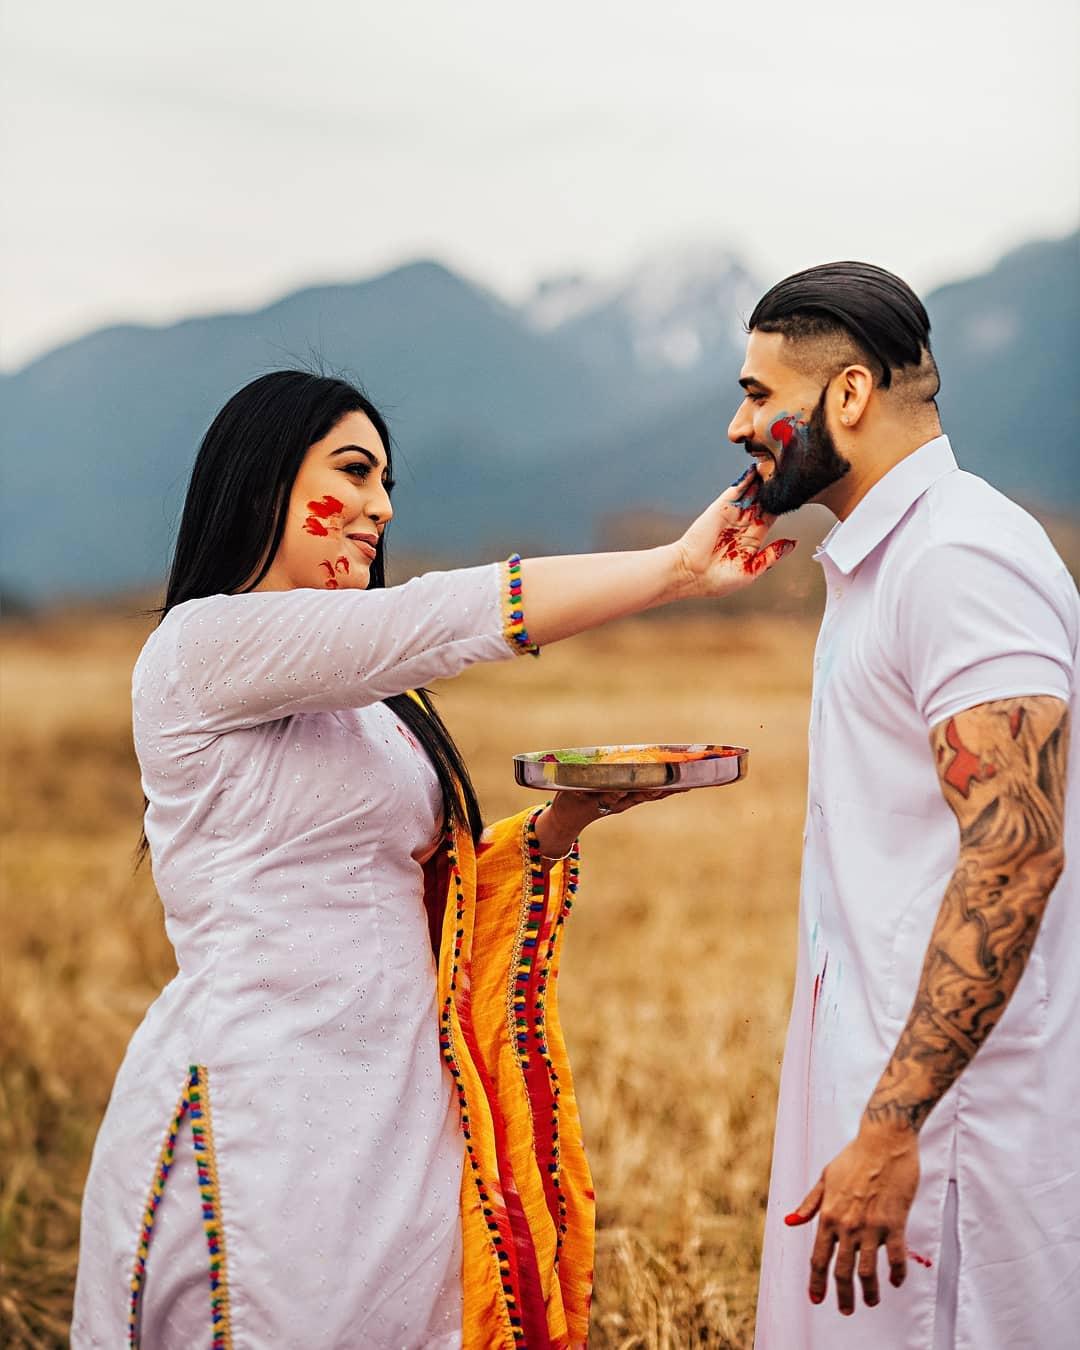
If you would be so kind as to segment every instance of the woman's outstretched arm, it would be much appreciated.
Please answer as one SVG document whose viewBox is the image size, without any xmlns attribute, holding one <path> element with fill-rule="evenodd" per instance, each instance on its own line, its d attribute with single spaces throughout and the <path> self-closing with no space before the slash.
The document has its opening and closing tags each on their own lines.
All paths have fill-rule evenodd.
<svg viewBox="0 0 1080 1350">
<path fill-rule="evenodd" d="M 749 585 L 795 547 L 794 541 L 784 538 L 762 547 L 773 518 L 760 514 L 755 504 L 758 479 L 754 468 L 723 494 L 673 543 L 652 549 L 611 553 L 530 558 L 522 561 L 524 619 L 530 640 L 541 647 L 601 624 L 682 598 L 719 598 Z"/>
<path fill-rule="evenodd" d="M 369 591 L 304 588 L 207 597 L 174 608 L 154 635 L 136 666 L 136 684 L 160 695 L 171 686 L 173 716 L 162 724 L 166 731 L 210 736 L 303 712 L 364 706 L 438 679 L 451 677 L 475 662 L 508 658 L 512 651 L 553 642 L 619 617 L 679 598 L 723 595 L 746 585 L 793 546 L 785 540 L 760 548 L 770 521 L 755 512 L 749 478 L 711 505 L 680 539 L 662 548 L 624 553 L 538 558 L 522 564 L 523 594 L 518 593 L 514 571 L 505 564 L 425 575 L 399 587 Z"/>
</svg>

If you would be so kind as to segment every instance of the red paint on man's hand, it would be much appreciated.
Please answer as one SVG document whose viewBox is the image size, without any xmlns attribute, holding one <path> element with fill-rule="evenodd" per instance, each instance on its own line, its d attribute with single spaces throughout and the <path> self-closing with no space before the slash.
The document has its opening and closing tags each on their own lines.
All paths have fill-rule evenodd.
<svg viewBox="0 0 1080 1350">
<path fill-rule="evenodd" d="M 944 781 L 961 793 L 967 799 L 970 795 L 972 782 L 984 782 L 994 777 L 996 773 L 996 766 L 992 763 L 983 761 L 963 745 L 956 727 L 955 718 L 951 718 L 946 728 L 945 738 L 948 745 L 955 753 L 953 759 L 944 773 Z"/>
</svg>

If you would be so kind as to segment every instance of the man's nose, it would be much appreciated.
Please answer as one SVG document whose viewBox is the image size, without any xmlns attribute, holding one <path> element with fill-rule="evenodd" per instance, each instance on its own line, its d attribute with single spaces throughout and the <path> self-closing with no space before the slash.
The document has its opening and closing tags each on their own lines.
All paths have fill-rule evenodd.
<svg viewBox="0 0 1080 1350">
<path fill-rule="evenodd" d="M 728 439 L 733 443 L 738 444 L 752 438 L 753 426 L 749 412 L 744 405 L 740 405 L 727 430 Z"/>
</svg>

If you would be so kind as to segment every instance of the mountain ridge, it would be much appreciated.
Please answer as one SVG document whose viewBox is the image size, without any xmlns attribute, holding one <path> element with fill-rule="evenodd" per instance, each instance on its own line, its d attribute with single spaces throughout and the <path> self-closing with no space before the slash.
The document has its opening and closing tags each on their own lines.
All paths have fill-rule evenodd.
<svg viewBox="0 0 1080 1350">
<path fill-rule="evenodd" d="M 587 548 L 605 516 L 655 503 L 658 510 L 689 511 L 727 482 L 742 461 L 738 449 L 724 446 L 742 348 L 739 320 L 761 289 L 737 257 L 719 248 L 649 262 L 605 283 L 583 283 L 591 301 L 541 325 L 534 299 L 516 307 L 433 259 L 411 261 L 369 279 L 301 288 L 256 309 L 189 317 L 164 325 L 114 324 L 73 340 L 0 377 L 4 491 L 0 509 L 0 585 L 35 602 L 67 593 L 93 595 L 155 582 L 164 572 L 189 468 L 202 433 L 229 394 L 256 374 L 295 363 L 358 376 L 390 421 L 398 462 L 396 545 L 407 550 L 471 559 L 530 541 L 552 550 Z M 1080 419 L 1080 392 L 1072 373 L 1080 364 L 1080 289 L 1074 264 L 1080 234 L 1014 249 L 986 272 L 947 284 L 926 297 L 943 378 L 941 413 L 964 463 L 1009 493 L 1069 512 L 1080 512 L 1080 482 L 1062 429 Z"/>
</svg>

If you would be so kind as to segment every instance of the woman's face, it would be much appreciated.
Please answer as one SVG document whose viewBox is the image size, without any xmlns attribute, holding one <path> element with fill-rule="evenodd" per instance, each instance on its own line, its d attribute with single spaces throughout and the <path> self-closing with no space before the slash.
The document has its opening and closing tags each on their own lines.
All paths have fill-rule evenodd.
<svg viewBox="0 0 1080 1350">
<path fill-rule="evenodd" d="M 380 537 L 392 515 L 386 451 L 376 429 L 364 412 L 347 413 L 325 438 L 309 447 L 292 487 L 283 535 L 272 564 L 256 590 L 284 590 L 304 587 L 328 589 L 366 588 Z"/>
</svg>

